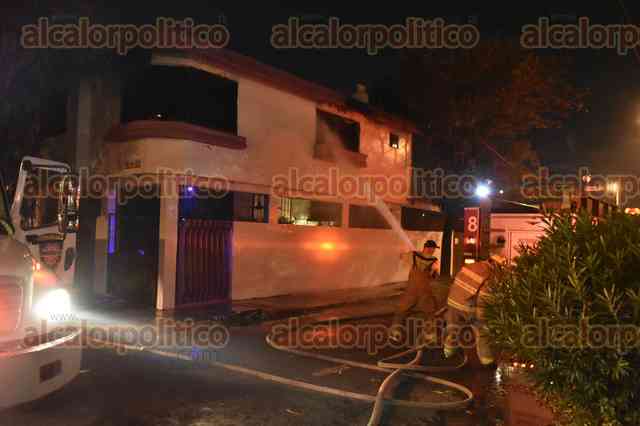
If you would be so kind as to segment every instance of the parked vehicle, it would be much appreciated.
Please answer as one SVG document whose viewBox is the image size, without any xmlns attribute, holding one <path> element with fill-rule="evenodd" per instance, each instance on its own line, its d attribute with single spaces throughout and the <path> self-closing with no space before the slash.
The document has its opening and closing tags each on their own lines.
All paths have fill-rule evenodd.
<svg viewBox="0 0 640 426">
<path fill-rule="evenodd" d="M 78 375 L 81 361 L 80 330 L 74 323 L 71 292 L 76 254 L 75 249 L 78 220 L 77 210 L 79 198 L 78 182 L 67 164 L 27 157 L 22 162 L 12 205 L 9 209 L 5 185 L 0 181 L 0 409 L 37 399 L 61 388 Z"/>
</svg>

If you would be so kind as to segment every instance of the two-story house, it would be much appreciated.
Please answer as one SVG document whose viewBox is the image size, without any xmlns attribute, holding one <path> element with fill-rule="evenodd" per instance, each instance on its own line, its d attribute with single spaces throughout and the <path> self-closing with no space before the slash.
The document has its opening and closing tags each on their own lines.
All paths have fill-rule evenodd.
<svg viewBox="0 0 640 426">
<path fill-rule="evenodd" d="M 117 88 L 89 84 L 75 99 L 95 108 L 90 123 L 104 132 L 91 187 L 97 188 L 116 175 L 121 186 L 97 189 L 106 194 L 100 203 L 95 231 L 94 291 L 139 301 L 162 310 L 206 305 L 233 300 L 335 289 L 364 287 L 406 281 L 410 265 L 401 261 L 401 255 L 410 250 L 408 242 L 417 247 L 430 238 L 441 244 L 444 219 L 436 207 L 411 198 L 411 149 L 417 128 L 408 121 L 370 106 L 362 85 L 355 99 L 228 50 L 155 52 L 149 65 L 130 72 Z M 373 204 L 372 191 L 385 203 Z M 373 190 L 363 182 L 377 182 Z M 86 112 L 79 106 L 76 115 Z"/>
</svg>

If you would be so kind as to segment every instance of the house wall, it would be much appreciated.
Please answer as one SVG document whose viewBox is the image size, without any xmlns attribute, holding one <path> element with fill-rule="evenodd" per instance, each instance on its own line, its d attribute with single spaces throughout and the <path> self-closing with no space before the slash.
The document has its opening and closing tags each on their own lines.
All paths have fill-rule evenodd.
<svg viewBox="0 0 640 426">
<path fill-rule="evenodd" d="M 158 64 L 191 66 L 238 81 L 238 135 L 247 138 L 247 149 L 235 150 L 184 140 L 153 138 L 108 144 L 104 151 L 104 172 L 111 174 L 157 174 L 168 170 L 176 174 L 189 174 L 202 177 L 222 177 L 228 182 L 228 189 L 271 194 L 273 182 L 287 182 L 287 190 L 301 189 L 299 182 L 290 182 L 289 175 L 326 177 L 339 165 L 314 158 L 314 146 L 316 142 L 316 104 L 308 100 L 191 60 L 159 56 L 153 60 Z M 278 196 L 271 196 L 270 224 L 235 222 L 233 243 L 234 249 L 232 299 L 241 299 L 320 290 L 370 286 L 406 280 L 410 264 L 399 259 L 408 248 L 393 230 L 361 229 L 348 229 L 348 203 L 353 202 L 362 204 L 362 200 L 339 194 L 307 194 L 308 198 L 343 203 L 343 223 L 341 228 L 311 227 L 277 224 L 280 203 Z M 340 163 L 339 174 L 353 176 L 393 176 L 399 192 L 385 195 L 385 200 L 395 205 L 394 215 L 399 218 L 398 206 L 407 202 L 410 179 L 411 135 L 395 132 L 401 136 L 400 150 L 389 147 L 389 129 L 367 120 L 355 113 L 342 113 L 325 104 L 322 108 L 361 122 L 360 152 L 368 156 L 367 168 L 356 168 Z M 169 309 L 174 308 L 177 228 L 177 200 L 162 200 L 158 308 Z M 442 243 L 442 232 L 409 232 L 416 246 L 430 238 Z"/>
<path fill-rule="evenodd" d="M 248 223 L 234 223 L 234 242 L 233 299 L 240 299 L 332 289 L 339 289 L 374 286 L 392 282 L 407 281 L 410 266 L 409 257 L 400 257 L 408 251 L 392 230 L 353 229 Z M 428 239 L 435 239 L 441 247 L 442 232 L 409 232 L 410 237 L 416 245 L 422 244 Z"/>
<path fill-rule="evenodd" d="M 238 81 L 238 135 L 247 138 L 247 150 L 235 150 L 183 140 L 159 139 L 146 139 L 124 143 L 110 144 L 107 150 L 107 169 L 111 172 L 144 173 L 156 173 L 161 169 L 169 169 L 177 173 L 192 172 L 195 176 L 214 177 L 223 177 L 231 182 L 252 184 L 259 188 L 270 188 L 275 179 L 289 176 L 295 173 L 299 176 L 329 176 L 330 170 L 339 165 L 313 158 L 316 135 L 316 104 L 311 101 L 223 71 L 190 60 L 156 56 L 154 63 L 191 66 Z M 411 135 L 401 133 L 400 149 L 390 148 L 388 141 L 390 129 L 368 121 L 362 121 L 362 117 L 354 113 L 341 114 L 361 122 L 361 143 L 360 152 L 368 156 L 367 169 L 350 168 L 340 165 L 340 171 L 343 175 L 396 177 L 395 181 L 408 186 L 410 181 Z M 393 202 L 405 202 L 408 193 L 386 196 L 385 200 Z M 140 160 L 137 168 L 125 169 L 125 164 L 133 159 Z M 335 108 L 325 105 L 323 109 L 337 112 Z"/>
</svg>

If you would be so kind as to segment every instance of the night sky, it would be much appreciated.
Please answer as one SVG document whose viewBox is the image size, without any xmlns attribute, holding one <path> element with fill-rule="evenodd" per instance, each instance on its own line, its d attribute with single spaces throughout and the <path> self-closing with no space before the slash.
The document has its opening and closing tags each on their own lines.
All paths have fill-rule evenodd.
<svg viewBox="0 0 640 426">
<path fill-rule="evenodd" d="M 536 22 L 540 16 L 569 15 L 590 17 L 592 23 L 617 24 L 625 21 L 625 8 L 630 22 L 640 23 L 640 3 L 627 0 L 613 0 L 605 2 L 536 1 L 532 2 L 423 2 L 394 0 L 390 2 L 334 1 L 224 1 L 220 2 L 200 1 L 161 2 L 112 0 L 106 4 L 127 23 L 151 23 L 157 16 L 193 17 L 196 23 L 216 23 L 223 14 L 231 34 L 231 48 L 310 80 L 347 92 L 352 92 L 357 82 L 365 82 L 371 87 L 390 77 L 397 76 L 399 51 L 389 49 L 372 57 L 363 50 L 335 49 L 308 50 L 302 49 L 277 50 L 270 45 L 270 38 L 273 25 L 286 23 L 289 17 L 296 16 L 308 22 L 322 22 L 331 17 L 339 17 L 342 23 L 363 24 L 386 24 L 403 23 L 407 17 L 444 18 L 447 23 L 467 23 L 470 17 L 475 17 L 483 37 L 506 36 L 520 36 L 522 25 Z M 626 57 L 609 50 L 565 50 L 559 53 L 574 59 L 573 78 L 578 85 L 592 89 L 588 111 L 575 117 L 562 129 L 537 133 L 534 142 L 544 164 L 569 171 L 585 165 L 591 166 L 594 173 L 640 173 L 638 162 L 640 155 L 640 80 L 637 76 L 640 69 L 640 57 L 630 52 Z M 60 1 L 64 8 L 69 3 Z"/>
</svg>

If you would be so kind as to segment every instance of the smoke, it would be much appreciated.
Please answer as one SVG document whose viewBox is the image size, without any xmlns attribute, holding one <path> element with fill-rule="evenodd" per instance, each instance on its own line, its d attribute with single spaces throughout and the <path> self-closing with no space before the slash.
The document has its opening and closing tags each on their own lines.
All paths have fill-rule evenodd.
<svg viewBox="0 0 640 426">
<path fill-rule="evenodd" d="M 324 141 L 329 144 L 335 160 L 342 170 L 347 172 L 355 177 L 360 173 L 360 169 L 355 166 L 350 160 L 346 154 L 341 140 L 334 130 L 329 127 L 326 123 L 321 121 L 319 131 L 324 133 Z M 391 227 L 396 234 L 403 242 L 409 251 L 416 251 L 416 248 L 396 217 L 392 213 L 388 205 L 379 197 L 375 193 L 369 182 L 366 183 L 367 200 L 374 200 L 374 206 Z"/>
</svg>

